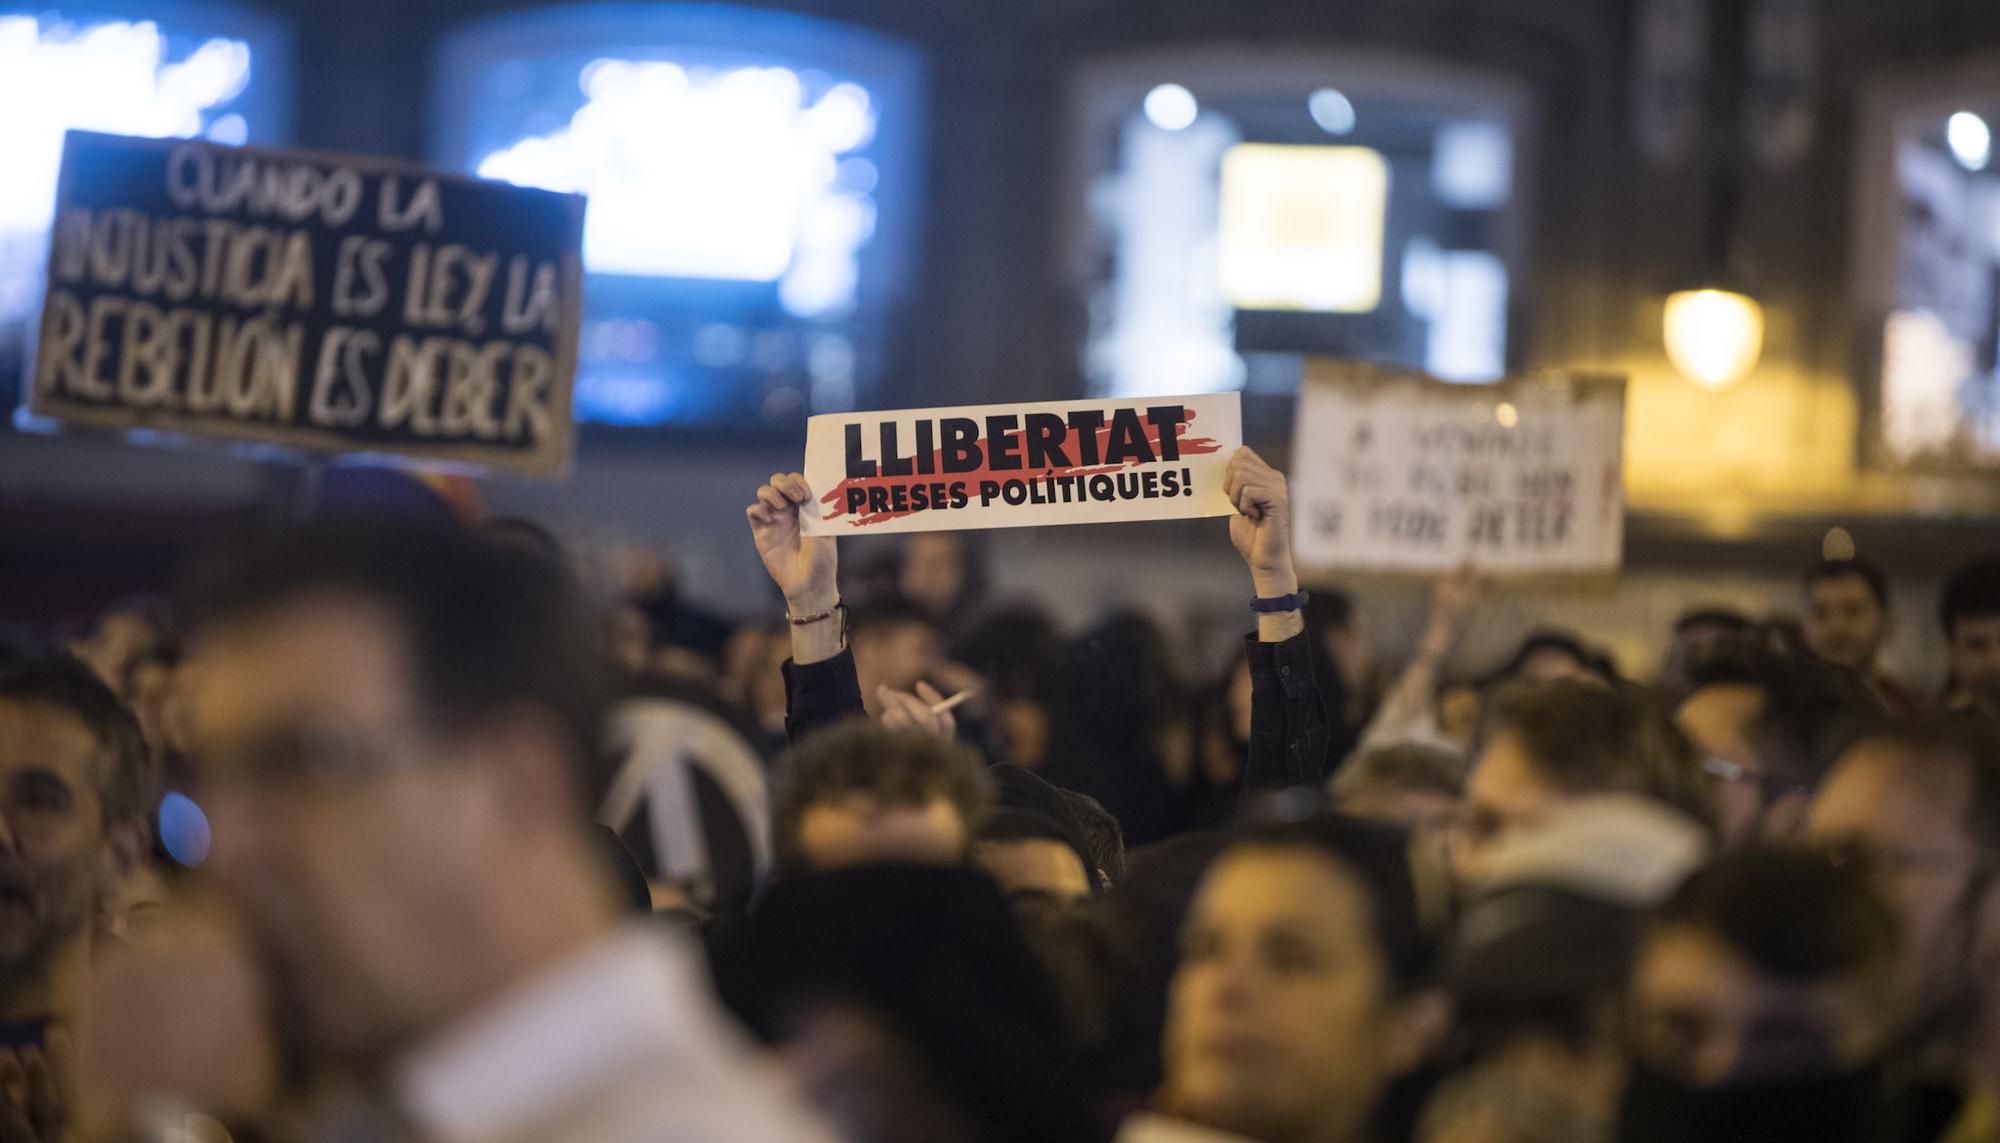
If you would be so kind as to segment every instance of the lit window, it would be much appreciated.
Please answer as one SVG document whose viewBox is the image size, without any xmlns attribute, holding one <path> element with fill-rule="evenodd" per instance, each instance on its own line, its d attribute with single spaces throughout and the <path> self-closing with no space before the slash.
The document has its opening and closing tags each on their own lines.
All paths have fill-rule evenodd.
<svg viewBox="0 0 2000 1143">
<path fill-rule="evenodd" d="M 621 8 L 572 8 L 500 17 L 457 35 L 445 54 L 444 163 L 470 168 L 484 177 L 588 195 L 584 245 L 586 300 L 575 401 L 579 418 L 613 424 L 776 424 L 856 403 L 879 369 L 881 326 L 899 275 L 897 247 L 910 222 L 897 196 L 909 192 L 916 72 L 912 52 L 864 32 L 788 14 L 710 6 Z"/>
<path fill-rule="evenodd" d="M 1087 184 L 1079 189 L 1085 242 L 1073 264 L 1089 321 L 1081 362 L 1091 392 L 1124 397 L 1230 389 L 1288 398 L 1306 356 L 1350 357 L 1423 368 L 1452 381 L 1489 381 L 1506 371 L 1510 281 L 1517 256 L 1513 140 L 1528 103 L 1505 82 L 1398 61 L 1302 58 L 1247 74 L 1232 54 L 1194 51 L 1102 62 L 1080 77 Z"/>
<path fill-rule="evenodd" d="M 48 222 L 52 216 L 64 133 L 71 128 L 148 137 L 203 137 L 234 145 L 283 131 L 271 101 L 275 34 L 258 21 L 196 4 L 159 4 L 157 20 L 118 18 L 64 5 L 9 12 L 0 4 L 0 155 L 5 155 L 5 176 L 0 178 L 0 388 L 11 388 L 23 361 L 20 349 L 40 304 Z"/>
</svg>

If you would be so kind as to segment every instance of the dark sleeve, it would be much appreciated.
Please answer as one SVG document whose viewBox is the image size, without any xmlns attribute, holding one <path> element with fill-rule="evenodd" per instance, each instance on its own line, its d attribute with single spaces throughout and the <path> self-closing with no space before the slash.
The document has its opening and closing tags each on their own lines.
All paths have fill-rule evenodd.
<svg viewBox="0 0 2000 1143">
<path fill-rule="evenodd" d="M 1246 639 L 1252 686 L 1251 732 L 1243 784 L 1243 796 L 1296 786 L 1319 784 L 1325 777 L 1329 733 L 1325 707 L 1315 679 L 1308 634 L 1302 633 L 1277 644 L 1258 641 L 1254 634 Z"/>
<path fill-rule="evenodd" d="M 787 696 L 786 730 L 789 741 L 795 744 L 814 731 L 865 711 L 852 651 L 844 648 L 837 656 L 816 663 L 800 665 L 789 659 L 782 666 Z"/>
</svg>

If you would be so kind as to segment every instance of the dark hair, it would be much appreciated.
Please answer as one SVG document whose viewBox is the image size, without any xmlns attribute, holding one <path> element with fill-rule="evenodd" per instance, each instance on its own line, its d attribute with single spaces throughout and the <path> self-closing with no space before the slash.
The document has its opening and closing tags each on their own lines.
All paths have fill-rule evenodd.
<svg viewBox="0 0 2000 1143">
<path fill-rule="evenodd" d="M 874 635 L 899 627 L 920 626 L 942 635 L 942 631 L 935 619 L 922 609 L 913 604 L 899 600 L 885 600 L 854 609 L 849 616 L 849 630 L 854 635 Z"/>
<path fill-rule="evenodd" d="M 1645 796 L 1680 811 L 1712 830 L 1717 819 L 1709 785 L 1699 769 L 1695 749 L 1668 716 L 1636 691 L 1595 686 L 1575 680 L 1517 681 L 1500 689 L 1485 723 L 1485 739 L 1505 732 L 1519 743 L 1536 771 L 1562 790 L 1577 794 L 1623 792 Z"/>
<path fill-rule="evenodd" d="M 0 671 L 0 700 L 52 708 L 74 717 L 96 739 L 98 750 L 91 777 L 105 825 L 130 824 L 147 820 L 158 797 L 158 772 L 137 721 L 113 691 L 84 665 L 64 655 L 40 660 L 28 660 Z"/>
<path fill-rule="evenodd" d="M 1715 606 L 1708 606 L 1687 611 L 1677 618 L 1673 626 L 1673 634 L 1680 635 L 1695 627 L 1716 627 L 1731 635 L 1746 635 L 1752 632 L 1754 625 L 1750 619 L 1741 612 L 1731 608 Z"/>
<path fill-rule="evenodd" d="M 1572 658 L 1585 670 L 1615 684 L 1620 679 L 1616 668 L 1608 656 L 1589 647 L 1578 637 L 1566 631 L 1544 630 L 1534 632 L 1525 638 L 1507 662 L 1490 680 L 1490 685 L 1505 683 L 1519 674 L 1531 658 L 1542 652 L 1559 652 Z"/>
<path fill-rule="evenodd" d="M 1939 614 L 1942 627 L 1947 639 L 1953 635 L 1957 623 L 1962 619 L 2000 617 L 2000 556 L 1986 556 L 1963 565 L 1945 583 L 1940 594 Z"/>
<path fill-rule="evenodd" d="M 1439 946 L 1422 922 L 1406 834 L 1396 828 L 1324 811 L 1295 821 L 1253 826 L 1237 837 L 1216 857 L 1217 863 L 1242 850 L 1303 850 L 1330 860 L 1359 883 L 1368 902 L 1370 933 L 1385 962 L 1392 990 L 1403 995 L 1429 985 L 1435 978 Z"/>
<path fill-rule="evenodd" d="M 1094 797 L 1077 791 L 1061 790 L 1062 794 L 1081 826 L 1084 840 L 1095 870 L 1100 873 L 1113 885 L 1119 884 L 1125 877 L 1126 853 L 1122 827 L 1116 818 Z"/>
<path fill-rule="evenodd" d="M 780 758 L 773 816 L 773 839 L 779 864 L 794 872 L 804 866 L 798 840 L 802 819 L 808 808 L 859 795 L 889 806 L 916 807 L 941 797 L 955 808 L 965 825 L 968 842 L 980 832 L 993 801 L 993 787 L 975 751 L 961 742 L 915 728 L 887 729 L 862 716 L 855 716 L 810 735 Z"/>
<path fill-rule="evenodd" d="M 1351 598 L 1344 592 L 1334 589 L 1316 589 L 1309 593 L 1309 598 L 1303 611 L 1304 622 L 1309 629 L 1317 633 L 1323 633 L 1328 630 L 1345 630 L 1352 624 L 1354 608 Z"/>
<path fill-rule="evenodd" d="M 1648 932 L 1689 928 L 1718 938 L 1762 973 L 1790 981 L 1814 981 L 1861 972 L 1884 975 L 1895 971 L 1903 937 L 1895 911 L 1877 895 L 1867 870 L 1859 863 L 1839 862 L 1816 848 L 1755 845 L 1725 854 L 1694 874 L 1654 914 Z"/>
<path fill-rule="evenodd" d="M 272 537 L 242 549 L 201 580 L 194 593 L 198 630 L 255 622 L 286 605 L 315 596 L 349 596 L 381 606 L 400 627 L 410 656 L 410 682 L 430 720 L 446 729 L 464 728 L 506 708 L 528 706 L 553 717 L 574 748 L 573 766 L 582 808 L 596 804 L 607 690 L 588 615 L 562 565 L 521 545 L 476 538 L 454 528 L 407 521 L 373 523 L 347 518 Z"/>
<path fill-rule="evenodd" d="M 1764 765 L 1767 793 L 1773 796 L 1793 791 L 1815 789 L 1845 750 L 1886 720 L 1879 703 L 1852 672 L 1808 655 L 1787 655 L 1761 649 L 1741 648 L 1730 654 L 1704 661 L 1689 672 L 1690 695 L 1710 686 L 1727 685 L 1754 687 L 1762 696 L 1761 709 L 1748 731 Z"/>
<path fill-rule="evenodd" d="M 1808 566 L 1802 577 L 1802 587 L 1809 592 L 1818 582 L 1846 578 L 1859 578 L 1865 583 L 1876 602 L 1882 609 L 1887 610 L 1890 604 L 1887 576 L 1879 566 L 1864 558 L 1857 557 L 1848 559 L 1821 559 Z"/>
</svg>

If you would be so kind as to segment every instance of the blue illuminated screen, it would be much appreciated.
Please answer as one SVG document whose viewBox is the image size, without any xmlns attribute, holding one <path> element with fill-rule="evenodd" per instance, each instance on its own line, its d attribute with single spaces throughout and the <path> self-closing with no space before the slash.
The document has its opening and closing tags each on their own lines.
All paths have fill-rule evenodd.
<svg viewBox="0 0 2000 1143">
<path fill-rule="evenodd" d="M 703 425 L 749 428 L 790 424 L 807 412 L 851 408 L 867 392 L 880 368 L 883 326 L 895 293 L 897 230 L 907 228 L 909 212 L 896 195 L 907 185 L 915 68 L 911 53 L 863 32 L 788 14 L 698 5 L 571 8 L 499 17 L 461 33 L 447 49 L 440 133 L 452 153 L 439 157 L 481 176 L 588 196 L 583 253 L 587 274 L 575 404 L 579 420 L 626 426 Z"/>
</svg>

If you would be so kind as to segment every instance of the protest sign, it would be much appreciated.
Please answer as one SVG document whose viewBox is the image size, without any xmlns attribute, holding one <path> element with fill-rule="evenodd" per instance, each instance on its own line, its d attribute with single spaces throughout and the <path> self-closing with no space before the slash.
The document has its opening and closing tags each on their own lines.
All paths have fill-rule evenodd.
<svg viewBox="0 0 2000 1143">
<path fill-rule="evenodd" d="M 1338 362 L 1311 362 L 1298 402 L 1292 472 L 1296 554 L 1310 568 L 1434 573 L 1469 564 L 1487 573 L 1510 575 L 1615 571 L 1622 559 L 1624 381 L 1556 375 L 1483 385 L 1451 384 L 1412 374 Z"/>
<path fill-rule="evenodd" d="M 65 141 L 44 308 L 28 411 L 70 423 L 122 429 L 147 428 L 339 452 L 382 452 L 545 475 L 565 472 L 572 434 L 570 403 L 580 311 L 582 198 L 437 173 L 379 160 L 70 132 Z"/>
<path fill-rule="evenodd" d="M 804 476 L 820 499 L 805 512 L 805 531 L 818 536 L 1221 516 L 1234 512 L 1223 488 L 1224 468 L 1241 441 L 1239 397 L 1228 394 L 1193 397 L 1070 401 L 822 415 L 809 418 Z"/>
</svg>

